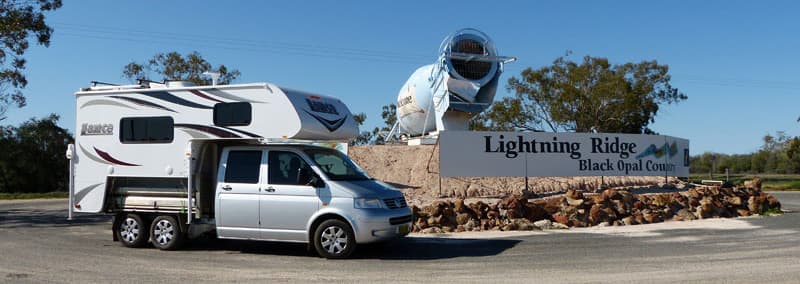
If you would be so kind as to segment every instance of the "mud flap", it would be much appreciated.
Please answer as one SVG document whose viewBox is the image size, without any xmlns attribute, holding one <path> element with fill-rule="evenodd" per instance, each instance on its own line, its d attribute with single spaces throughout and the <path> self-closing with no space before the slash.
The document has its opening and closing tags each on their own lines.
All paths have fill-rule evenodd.
<svg viewBox="0 0 800 284">
<path fill-rule="evenodd" d="M 119 219 L 119 214 L 114 214 L 116 215 L 112 216 L 112 229 L 111 227 L 112 235 L 112 239 L 114 242 L 118 242 L 119 241 L 116 230 L 117 230 L 119 224 L 118 224 L 120 217 Z"/>
</svg>

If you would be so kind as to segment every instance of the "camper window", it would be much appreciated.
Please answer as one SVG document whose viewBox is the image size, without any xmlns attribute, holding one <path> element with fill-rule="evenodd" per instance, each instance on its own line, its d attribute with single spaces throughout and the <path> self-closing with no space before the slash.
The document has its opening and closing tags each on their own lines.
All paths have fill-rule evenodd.
<svg viewBox="0 0 800 284">
<path fill-rule="evenodd" d="M 174 122 L 172 117 L 131 117 L 127 118 L 122 118 L 120 122 L 120 142 L 125 143 L 170 143 L 173 141 L 174 133 Z"/>
<path fill-rule="evenodd" d="M 235 102 L 233 103 L 218 103 L 214 105 L 213 120 L 215 125 L 220 126 L 245 126 L 250 124 L 252 119 L 252 108 L 249 102 Z"/>
</svg>

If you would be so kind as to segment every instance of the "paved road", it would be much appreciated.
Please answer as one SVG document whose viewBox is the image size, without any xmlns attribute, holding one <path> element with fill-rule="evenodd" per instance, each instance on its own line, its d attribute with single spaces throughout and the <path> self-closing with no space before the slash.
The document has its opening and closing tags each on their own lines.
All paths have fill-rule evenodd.
<svg viewBox="0 0 800 284">
<path fill-rule="evenodd" d="M 623 227 L 504 234 L 458 234 L 457 239 L 412 237 L 382 248 L 372 247 L 359 251 L 356 259 L 334 261 L 308 256 L 302 245 L 252 242 L 196 242 L 183 251 L 168 252 L 151 249 L 127 249 L 111 241 L 108 215 L 82 215 L 74 222 L 65 221 L 64 200 L 0 201 L 0 282 L 207 282 L 232 281 L 247 282 L 300 281 L 315 282 L 327 280 L 338 282 L 430 282 L 434 280 L 452 282 L 610 282 L 708 282 L 799 283 L 800 273 L 800 193 L 775 193 L 787 209 L 793 211 L 782 216 L 706 220 Z"/>
</svg>

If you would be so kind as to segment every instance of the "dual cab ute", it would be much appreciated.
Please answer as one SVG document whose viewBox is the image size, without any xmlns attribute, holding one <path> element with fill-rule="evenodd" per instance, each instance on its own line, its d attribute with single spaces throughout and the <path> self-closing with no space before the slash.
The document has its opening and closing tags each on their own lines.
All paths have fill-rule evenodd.
<svg viewBox="0 0 800 284">
<path fill-rule="evenodd" d="M 73 173 L 70 177 L 70 212 L 107 212 L 115 215 L 112 227 L 114 239 L 129 247 L 153 246 L 166 250 L 177 249 L 188 239 L 210 234 L 225 239 L 263 240 L 307 243 L 325 258 L 346 258 L 353 252 L 358 244 L 386 241 L 408 235 L 413 217 L 401 192 L 382 182 L 372 179 L 345 155 L 346 144 L 330 141 L 347 141 L 359 132 L 346 105 L 334 98 L 285 89 L 268 83 L 224 86 L 159 85 L 152 82 L 146 85 L 105 86 L 83 89 L 77 93 L 77 127 L 80 131 L 67 153 Z"/>
</svg>

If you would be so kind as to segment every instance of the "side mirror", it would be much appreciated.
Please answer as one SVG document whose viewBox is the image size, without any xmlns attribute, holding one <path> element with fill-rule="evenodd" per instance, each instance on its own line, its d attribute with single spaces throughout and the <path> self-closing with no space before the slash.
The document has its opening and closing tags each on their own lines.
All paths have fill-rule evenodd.
<svg viewBox="0 0 800 284">
<path fill-rule="evenodd" d="M 324 181 L 310 168 L 301 168 L 298 177 L 298 184 L 309 185 L 317 188 L 324 187 L 325 185 Z"/>
<path fill-rule="evenodd" d="M 313 173 L 309 181 L 308 185 L 310 185 L 316 188 L 321 188 L 325 187 L 325 183 L 324 182 L 320 177 Z"/>
</svg>

